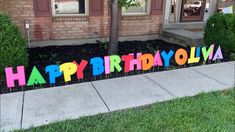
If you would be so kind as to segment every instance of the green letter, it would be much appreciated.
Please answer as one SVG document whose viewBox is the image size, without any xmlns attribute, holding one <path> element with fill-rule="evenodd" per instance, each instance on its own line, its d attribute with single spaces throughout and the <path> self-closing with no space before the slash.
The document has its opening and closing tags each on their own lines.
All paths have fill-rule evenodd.
<svg viewBox="0 0 235 132">
<path fill-rule="evenodd" d="M 115 67 L 119 73 L 122 69 L 120 65 L 121 59 L 118 55 L 113 55 L 111 56 L 110 57 L 110 71 L 113 72 L 115 71 Z"/>
<path fill-rule="evenodd" d="M 210 55 L 209 61 L 210 60 L 211 60 L 213 55 L 214 45 L 211 45 L 209 49 L 207 51 L 205 46 L 204 48 L 203 46 L 202 51 L 203 56 L 205 63 Z"/>
<path fill-rule="evenodd" d="M 27 86 L 31 86 L 37 84 L 45 84 L 46 82 L 44 78 L 43 78 L 41 74 L 36 67 L 35 65 L 31 73 L 31 74 L 27 83 Z"/>
</svg>

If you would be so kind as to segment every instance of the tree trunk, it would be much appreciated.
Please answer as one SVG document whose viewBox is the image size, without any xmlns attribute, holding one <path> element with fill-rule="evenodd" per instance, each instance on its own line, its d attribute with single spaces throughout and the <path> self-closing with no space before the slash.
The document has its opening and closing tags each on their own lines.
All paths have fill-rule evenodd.
<svg viewBox="0 0 235 132">
<path fill-rule="evenodd" d="M 119 53 L 118 52 L 118 44 L 119 28 L 119 11 L 118 0 L 110 0 L 110 4 L 111 18 L 110 26 L 111 24 L 110 30 L 109 43 L 109 47 L 108 52 L 110 55 L 115 54 Z"/>
</svg>

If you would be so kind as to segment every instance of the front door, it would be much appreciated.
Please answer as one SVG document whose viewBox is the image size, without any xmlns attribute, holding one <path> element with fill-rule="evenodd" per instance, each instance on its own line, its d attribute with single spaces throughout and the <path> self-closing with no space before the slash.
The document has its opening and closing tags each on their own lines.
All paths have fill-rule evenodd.
<svg viewBox="0 0 235 132">
<path fill-rule="evenodd" d="M 181 15 L 181 22 L 188 22 L 199 21 L 203 21 L 204 13 L 206 2 L 206 0 L 182 0 Z"/>
</svg>

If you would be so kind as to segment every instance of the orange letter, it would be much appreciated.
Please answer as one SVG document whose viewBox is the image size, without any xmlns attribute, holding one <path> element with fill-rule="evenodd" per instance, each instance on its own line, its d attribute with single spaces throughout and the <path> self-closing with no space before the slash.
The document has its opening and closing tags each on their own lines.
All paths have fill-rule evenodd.
<svg viewBox="0 0 235 132">
<path fill-rule="evenodd" d="M 183 65 L 187 62 L 188 56 L 187 52 L 183 49 L 178 49 L 175 54 L 175 60 L 178 65 Z"/>
<path fill-rule="evenodd" d="M 147 70 L 151 69 L 154 63 L 154 59 L 152 54 L 146 54 L 141 56 L 137 59 L 142 62 L 142 68 L 143 70 Z"/>
</svg>

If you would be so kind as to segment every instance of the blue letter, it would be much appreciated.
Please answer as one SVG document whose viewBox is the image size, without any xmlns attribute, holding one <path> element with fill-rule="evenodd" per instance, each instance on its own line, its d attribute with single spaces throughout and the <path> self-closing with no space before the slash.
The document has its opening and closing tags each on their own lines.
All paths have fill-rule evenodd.
<svg viewBox="0 0 235 132">
<path fill-rule="evenodd" d="M 93 65 L 93 76 L 97 76 L 102 74 L 104 71 L 104 60 L 103 59 L 99 57 L 94 57 L 96 58 L 92 58 L 90 61 L 90 64 Z"/>
<path fill-rule="evenodd" d="M 164 67 L 169 67 L 170 65 L 170 60 L 174 53 L 174 51 L 170 50 L 168 54 L 164 51 L 162 52 L 161 53 L 162 58 L 163 56 L 164 62 Z"/>
<path fill-rule="evenodd" d="M 50 84 L 55 84 L 56 82 L 56 80 L 54 80 L 62 75 L 62 72 L 60 72 L 60 69 L 58 65 L 49 65 L 51 66 L 47 66 L 46 69 L 46 73 L 50 72 L 49 73 L 49 80 Z"/>
<path fill-rule="evenodd" d="M 200 59 L 201 54 L 200 56 L 201 52 L 201 47 L 197 47 L 196 52 L 196 57 L 199 57 Z"/>
</svg>

